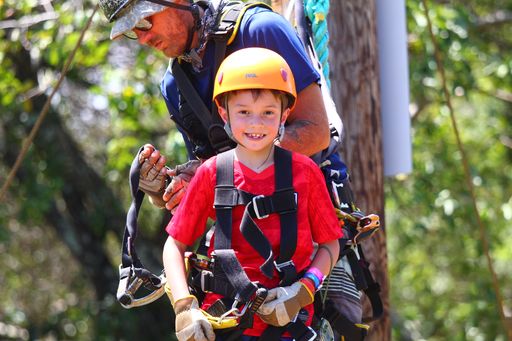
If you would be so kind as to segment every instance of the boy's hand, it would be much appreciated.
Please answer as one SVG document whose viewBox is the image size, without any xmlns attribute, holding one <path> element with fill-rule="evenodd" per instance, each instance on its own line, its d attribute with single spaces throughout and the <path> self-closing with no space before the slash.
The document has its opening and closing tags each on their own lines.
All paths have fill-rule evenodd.
<svg viewBox="0 0 512 341">
<path fill-rule="evenodd" d="M 301 308 L 313 303 L 314 297 L 314 293 L 301 281 L 297 281 L 290 286 L 284 287 L 279 287 L 269 290 L 267 298 L 257 312 L 260 318 L 267 324 L 275 326 L 284 326 L 293 320 L 300 310 Z"/>
<path fill-rule="evenodd" d="M 173 305 L 175 313 L 175 325 L 176 335 L 179 341 L 211 341 L 215 340 L 215 335 L 212 326 L 200 309 L 198 303 L 197 298 L 193 296 L 188 296 L 178 300 Z"/>
<path fill-rule="evenodd" d="M 163 194 L 163 200 L 166 202 L 165 207 L 174 214 L 185 193 L 188 186 L 192 178 L 195 174 L 197 169 L 201 163 L 199 160 L 191 160 L 186 163 L 181 165 L 177 165 L 174 169 L 167 169 L 167 175 L 173 178 L 172 180 L 165 190 Z"/>
</svg>

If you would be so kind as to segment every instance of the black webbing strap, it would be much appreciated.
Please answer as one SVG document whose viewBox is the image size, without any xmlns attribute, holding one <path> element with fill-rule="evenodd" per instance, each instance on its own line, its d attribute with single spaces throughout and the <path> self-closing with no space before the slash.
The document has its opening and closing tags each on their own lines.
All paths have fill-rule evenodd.
<svg viewBox="0 0 512 341">
<path fill-rule="evenodd" d="M 236 299 L 240 302 L 245 303 L 250 300 L 258 288 L 256 284 L 250 281 L 238 260 L 233 249 L 218 249 L 214 251 L 215 255 L 214 257 L 215 261 L 214 268 L 214 278 L 217 282 L 219 275 L 226 277 L 224 279 L 236 290 L 236 296 L 232 297 L 232 295 L 225 295 L 231 298 Z M 217 293 L 221 292 L 215 291 Z"/>
<path fill-rule="evenodd" d="M 228 136 L 223 127 L 222 121 L 218 114 L 217 110 L 212 114 L 199 95 L 185 72 L 176 58 L 172 63 L 171 70 L 181 94 L 183 96 L 195 115 L 199 120 L 205 131 L 208 131 L 208 140 L 217 154 L 233 148 L 235 144 Z"/>
<path fill-rule="evenodd" d="M 380 287 L 379 283 L 375 281 L 369 269 L 370 264 L 366 260 L 361 245 L 357 244 L 359 258 L 354 250 L 350 248 L 344 252 L 350 265 L 356 288 L 363 291 L 369 299 L 372 309 L 372 317 L 363 317 L 363 322 L 366 323 L 371 322 L 381 317 L 383 313 L 383 305 L 380 296 Z"/>
<path fill-rule="evenodd" d="M 297 272 L 294 264 L 292 258 L 295 252 L 297 243 L 297 209 L 295 204 L 295 209 L 280 213 L 280 221 L 281 225 L 280 234 L 280 253 L 275 262 L 275 265 L 281 276 L 280 286 L 288 286 L 297 280 Z M 292 156 L 291 152 L 276 146 L 274 155 L 275 169 L 275 181 L 276 193 L 283 193 L 293 191 Z M 296 205 L 297 201 L 295 196 L 293 199 Z"/>
<path fill-rule="evenodd" d="M 126 216 L 126 222 L 123 236 L 121 262 L 119 270 L 120 281 L 118 289 L 117 298 L 121 304 L 127 305 L 132 302 L 126 301 L 130 298 L 126 294 L 127 287 L 130 283 L 128 282 L 135 277 L 142 280 L 145 287 L 151 290 L 156 290 L 161 286 L 162 282 L 160 277 L 145 269 L 137 254 L 135 247 L 135 242 L 137 235 L 138 226 L 137 221 L 140 209 L 145 193 L 139 190 L 139 182 L 140 172 L 139 155 L 143 148 L 141 148 L 138 152 L 131 164 L 129 176 L 129 182 L 132 201 Z"/>
<path fill-rule="evenodd" d="M 237 203 L 237 192 L 234 186 L 234 174 L 233 170 L 234 154 L 234 150 L 230 150 L 228 151 L 217 155 L 216 166 L 216 180 L 214 206 L 216 210 L 216 218 L 215 239 L 214 243 L 215 249 L 231 249 L 232 222 L 232 209 Z"/>
<path fill-rule="evenodd" d="M 292 157 L 290 152 L 275 146 L 274 152 L 275 168 L 275 193 L 271 196 L 257 196 L 235 189 L 233 182 L 233 171 L 234 151 L 230 151 L 217 155 L 217 180 L 214 205 L 216 209 L 217 218 L 215 242 L 215 249 L 227 249 L 231 247 L 232 209 L 237 205 L 248 203 L 241 221 L 240 230 L 243 236 L 265 261 L 260 267 L 263 274 L 269 278 L 273 277 L 273 266 L 275 265 L 281 276 L 281 286 L 287 286 L 294 282 L 297 277 L 296 269 L 291 259 L 296 249 L 297 237 L 297 203 L 292 180 Z M 274 257 L 270 243 L 253 219 L 263 219 L 272 213 L 279 213 L 281 228 L 280 255 L 273 265 Z"/>
<path fill-rule="evenodd" d="M 359 262 L 363 271 L 367 284 L 367 288 L 363 290 L 370 302 L 372 307 L 372 317 L 363 317 L 363 322 L 366 323 L 374 321 L 381 317 L 383 313 L 383 306 L 382 301 L 380 297 L 380 287 L 379 283 L 375 281 L 373 277 L 369 268 L 370 264 L 365 258 L 361 245 L 358 244 L 358 249 L 360 257 L 361 258 Z"/>
<path fill-rule="evenodd" d="M 322 312 L 321 316 L 327 320 L 330 324 L 333 329 L 342 336 L 344 340 L 357 341 L 364 340 L 367 334 L 367 329 L 361 326 L 360 327 L 352 322 L 339 311 L 335 306 L 333 301 L 328 298 L 325 302 L 325 306 Z"/>
<path fill-rule="evenodd" d="M 293 339 L 297 341 L 311 341 L 316 339 L 317 334 L 312 328 L 305 325 L 305 321 L 307 321 L 309 315 L 305 309 L 301 309 L 295 321 L 291 322 L 286 325 L 282 327 L 271 326 L 269 325 L 264 331 L 258 340 L 261 341 L 279 341 L 283 333 L 286 332 L 290 333 Z"/>
</svg>

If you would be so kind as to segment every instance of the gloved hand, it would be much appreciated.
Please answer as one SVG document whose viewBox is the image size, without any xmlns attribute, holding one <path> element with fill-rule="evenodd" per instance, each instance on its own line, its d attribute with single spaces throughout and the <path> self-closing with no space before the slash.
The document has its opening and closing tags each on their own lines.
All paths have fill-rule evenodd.
<svg viewBox="0 0 512 341">
<path fill-rule="evenodd" d="M 197 298 L 191 295 L 177 300 L 173 305 L 176 318 L 175 319 L 175 327 L 176 335 L 179 341 L 215 341 L 215 335 L 212 326 L 200 309 L 198 303 Z"/>
<path fill-rule="evenodd" d="M 148 195 L 151 203 L 160 208 L 165 208 L 165 202 L 162 197 L 163 195 L 167 177 L 166 172 L 168 168 L 165 167 L 166 159 L 155 147 L 150 144 L 145 144 L 139 156 L 139 162 L 141 165 L 139 181 L 139 189 Z"/>
<path fill-rule="evenodd" d="M 169 210 L 174 214 L 180 202 L 185 194 L 187 188 L 198 167 L 200 166 L 201 162 L 198 160 L 191 160 L 186 163 L 181 165 L 177 165 L 174 169 L 167 170 L 167 175 L 172 177 L 172 180 L 165 190 L 163 196 L 163 200 L 166 202 L 165 207 Z"/>
<path fill-rule="evenodd" d="M 279 287 L 269 290 L 267 298 L 257 312 L 260 318 L 267 324 L 275 326 L 284 326 L 293 320 L 300 310 L 302 308 L 314 302 L 314 293 L 305 285 L 304 279 L 294 283 L 290 286 L 284 287 Z"/>
</svg>

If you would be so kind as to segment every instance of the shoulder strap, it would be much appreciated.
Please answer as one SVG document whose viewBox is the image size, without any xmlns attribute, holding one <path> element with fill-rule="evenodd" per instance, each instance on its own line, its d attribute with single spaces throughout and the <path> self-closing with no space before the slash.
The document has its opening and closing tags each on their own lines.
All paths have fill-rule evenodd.
<svg viewBox="0 0 512 341">
<path fill-rule="evenodd" d="M 280 221 L 281 225 L 280 236 L 281 240 L 280 249 L 280 253 L 275 262 L 276 267 L 280 273 L 281 277 L 281 286 L 291 285 L 297 278 L 297 274 L 295 266 L 291 258 L 295 252 L 297 243 L 297 231 L 298 227 L 297 222 L 297 198 L 293 188 L 292 157 L 291 152 L 276 146 L 275 149 L 275 181 L 276 187 L 274 195 L 292 195 L 293 197 L 289 199 L 295 201 L 295 209 L 280 213 Z"/>
<path fill-rule="evenodd" d="M 213 116 L 209 109 L 208 109 L 192 84 L 190 80 L 177 59 L 175 59 L 172 63 L 171 69 L 181 94 L 186 100 L 192 109 L 195 115 L 203 127 L 208 133 L 208 139 L 215 152 L 218 153 L 228 150 L 234 147 L 235 143 L 230 139 L 224 130 L 221 120 L 215 107 Z"/>
<path fill-rule="evenodd" d="M 270 10 L 273 10 L 271 6 L 263 2 L 249 2 L 245 3 L 240 1 L 232 1 L 228 3 L 223 9 L 217 31 L 221 34 L 225 34 L 228 35 L 227 40 L 227 45 L 232 43 L 238 31 L 243 16 L 248 9 L 257 6 L 266 8 Z"/>
<path fill-rule="evenodd" d="M 234 158 L 234 150 L 230 150 L 220 154 L 218 154 L 216 162 L 216 180 L 214 206 L 216 211 L 216 217 L 215 242 L 214 240 L 215 249 L 231 249 L 232 221 L 232 208 L 237 205 L 236 190 L 234 186 L 234 170 L 233 166 Z"/>
</svg>

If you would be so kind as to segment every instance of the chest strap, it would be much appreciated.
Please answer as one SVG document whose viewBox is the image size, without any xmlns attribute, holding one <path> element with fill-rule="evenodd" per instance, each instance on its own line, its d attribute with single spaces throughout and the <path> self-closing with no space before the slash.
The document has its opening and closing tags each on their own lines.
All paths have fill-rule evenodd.
<svg viewBox="0 0 512 341">
<path fill-rule="evenodd" d="M 265 276 L 272 279 L 274 266 L 278 271 L 281 279 L 280 286 L 290 285 L 296 280 L 297 274 L 294 263 L 291 259 L 296 250 L 297 238 L 297 196 L 293 189 L 291 160 L 293 154 L 276 146 L 274 150 L 275 170 L 275 192 L 270 196 L 255 195 L 237 189 L 234 185 L 234 150 L 217 155 L 217 184 L 215 190 L 215 197 L 214 206 L 216 210 L 217 220 L 215 236 L 215 249 L 231 249 L 232 209 L 238 205 L 246 205 L 240 227 L 241 233 L 248 242 L 265 260 L 260 269 Z M 254 220 L 267 218 L 271 213 L 278 213 L 280 217 L 280 250 L 279 255 L 275 261 L 271 245 Z"/>
</svg>

